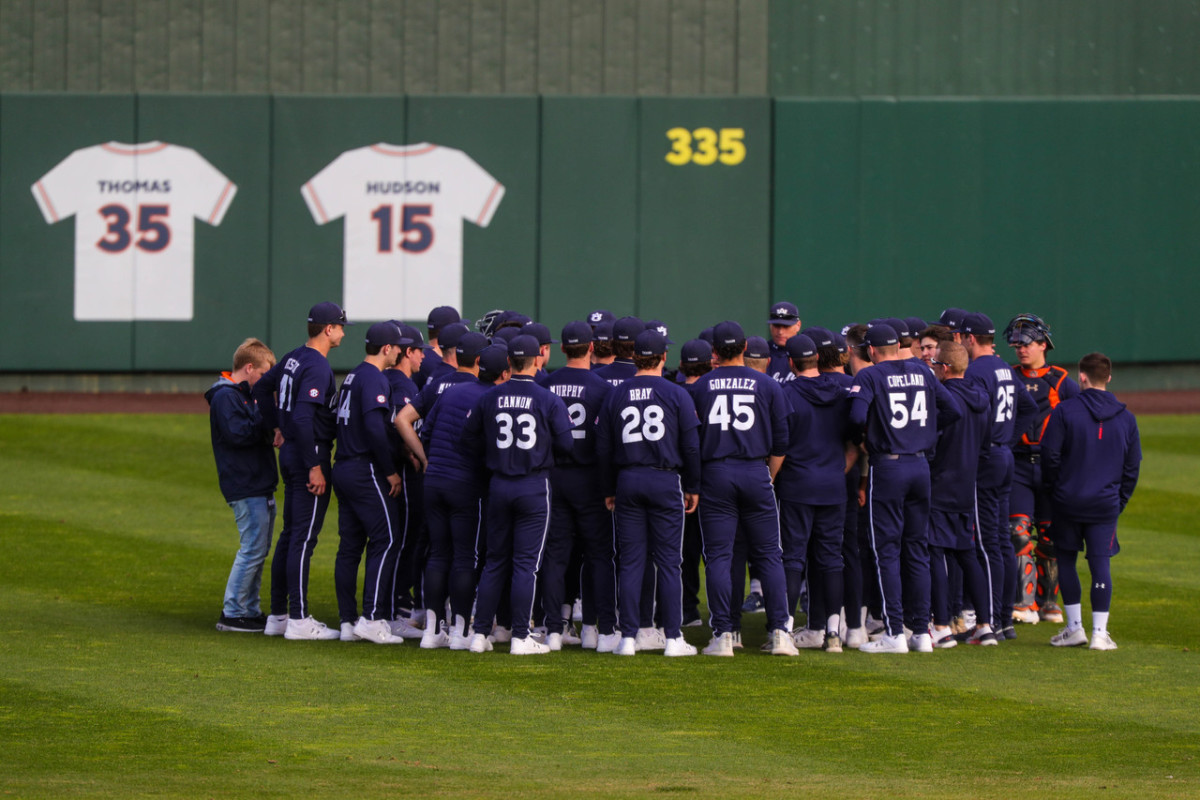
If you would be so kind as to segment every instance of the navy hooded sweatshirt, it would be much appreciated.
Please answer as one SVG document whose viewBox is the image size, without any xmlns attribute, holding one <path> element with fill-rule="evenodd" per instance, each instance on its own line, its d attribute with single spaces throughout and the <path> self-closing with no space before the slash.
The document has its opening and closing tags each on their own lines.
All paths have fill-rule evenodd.
<svg viewBox="0 0 1200 800">
<path fill-rule="evenodd" d="M 845 457 L 846 443 L 849 438 L 849 388 L 836 380 L 823 375 L 816 377 L 797 377 L 783 384 L 784 392 L 790 403 L 789 440 L 785 459 L 774 483 L 780 498 L 810 505 L 842 505 L 845 501 Z"/>
<path fill-rule="evenodd" d="M 277 471 L 274 450 L 272 446 L 273 429 L 264 420 L 246 382 L 234 383 L 225 372 L 204 395 L 210 406 L 210 424 L 212 445 L 218 473 L 219 486 L 228 503 L 252 497 L 273 496 L 277 485 Z"/>
<path fill-rule="evenodd" d="M 1103 522 L 1115 519 L 1125 508 L 1137 483 L 1141 458 L 1140 439 L 1135 417 L 1108 391 L 1088 389 L 1076 397 L 1061 402 L 1052 414 L 1042 439 L 1042 476 L 1052 500 L 1054 517 L 1080 522 Z"/>
<path fill-rule="evenodd" d="M 987 392 L 979 383 L 962 379 L 944 381 L 943 386 L 957 398 L 964 415 L 954 423 L 939 427 L 937 446 L 931 465 L 932 508 L 949 512 L 964 512 L 974 510 L 976 483 L 980 453 L 987 446 L 990 432 L 989 412 L 991 399 Z"/>
</svg>

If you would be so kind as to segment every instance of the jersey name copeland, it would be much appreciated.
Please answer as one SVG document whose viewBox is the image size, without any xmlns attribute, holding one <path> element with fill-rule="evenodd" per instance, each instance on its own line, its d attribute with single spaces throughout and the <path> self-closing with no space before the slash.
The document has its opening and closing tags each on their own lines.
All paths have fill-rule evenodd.
<svg viewBox="0 0 1200 800">
<path fill-rule="evenodd" d="M 462 259 L 463 219 L 487 228 L 504 195 L 504 187 L 461 150 L 425 143 L 399 147 L 381 143 L 344 152 L 302 187 L 301 192 L 315 221 L 320 225 L 344 217 L 343 305 L 366 319 L 423 318 L 431 307 L 441 305 L 462 306 Z"/>
<path fill-rule="evenodd" d="M 194 217 L 217 227 L 234 197 L 237 187 L 194 150 L 166 143 L 121 144 L 112 142 L 76 150 L 37 181 L 30 189 L 48 224 L 75 216 L 74 319 L 81 321 L 188 320 L 193 319 Z"/>
</svg>

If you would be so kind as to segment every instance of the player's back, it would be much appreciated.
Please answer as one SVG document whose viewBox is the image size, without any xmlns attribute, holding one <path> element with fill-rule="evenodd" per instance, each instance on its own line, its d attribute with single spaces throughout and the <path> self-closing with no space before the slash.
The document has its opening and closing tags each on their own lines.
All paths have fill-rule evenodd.
<svg viewBox="0 0 1200 800">
<path fill-rule="evenodd" d="M 984 389 L 989 398 L 991 409 L 989 417 L 989 442 L 995 445 L 1007 445 L 1013 440 L 1014 429 L 1018 399 L 1017 391 L 1026 392 L 1024 385 L 1018 379 L 1012 368 L 996 354 L 980 356 L 973 360 L 966 370 L 965 379 L 978 384 Z"/>
<path fill-rule="evenodd" d="M 484 393 L 494 387 L 476 380 L 455 383 L 447 387 L 426 420 L 423 429 L 427 434 L 429 442 L 427 450 L 428 466 L 425 474 L 427 479 L 453 481 L 476 485 L 482 478 L 482 465 L 475 456 L 471 448 L 463 446 L 462 437 L 468 418 Z"/>
<path fill-rule="evenodd" d="M 937 445 L 931 464 L 932 506 L 941 510 L 956 511 L 972 508 L 975 502 L 975 490 L 980 452 L 986 445 L 989 428 L 990 399 L 982 387 L 962 379 L 952 379 L 942 385 L 955 395 L 962 412 L 962 418 L 939 430 Z"/>
<path fill-rule="evenodd" d="M 570 456 L 558 462 L 588 465 L 596 463 L 595 446 L 595 422 L 607 396 L 614 387 L 590 369 L 563 367 L 549 374 L 542 385 L 564 401 L 572 427 L 573 448 Z"/>
<path fill-rule="evenodd" d="M 530 375 L 514 375 L 510 380 L 488 389 L 471 414 L 480 416 L 468 422 L 467 436 L 478 426 L 482 433 L 487 467 L 495 474 L 517 477 L 549 469 L 555 464 L 555 450 L 565 453 L 571 449 L 570 423 L 564 403 L 558 396 L 534 382 Z"/>
<path fill-rule="evenodd" d="M 719 366 L 696 382 L 693 392 L 700 424 L 701 459 L 705 461 L 727 458 L 744 459 L 764 459 L 770 455 L 783 455 L 787 445 L 787 403 L 779 383 L 768 376 L 744 366 Z"/>
<path fill-rule="evenodd" d="M 928 454 L 934 451 L 937 433 L 935 391 L 936 379 L 924 363 L 908 360 L 891 360 L 878 363 L 858 373 L 851 388 L 852 400 L 868 402 L 866 439 L 868 452 L 872 454 Z"/>
</svg>

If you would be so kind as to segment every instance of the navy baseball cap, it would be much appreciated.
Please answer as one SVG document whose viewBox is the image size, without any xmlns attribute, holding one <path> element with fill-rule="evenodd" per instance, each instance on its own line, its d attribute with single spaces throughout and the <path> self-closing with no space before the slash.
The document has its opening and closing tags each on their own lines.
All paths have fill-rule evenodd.
<svg viewBox="0 0 1200 800">
<path fill-rule="evenodd" d="M 614 323 L 609 321 L 604 321 L 595 325 L 592 334 L 594 341 L 603 342 L 611 342 L 613 339 L 613 331 Z"/>
<path fill-rule="evenodd" d="M 641 356 L 654 356 L 666 353 L 668 341 L 666 336 L 655 329 L 646 329 L 637 335 L 634 344 L 636 353 Z"/>
<path fill-rule="evenodd" d="M 616 320 L 613 324 L 613 340 L 623 342 L 634 342 L 639 333 L 645 330 L 646 326 L 639 318 L 630 316 Z"/>
<path fill-rule="evenodd" d="M 817 353 L 817 346 L 811 337 L 801 333 L 788 339 L 786 346 L 787 351 L 790 358 L 795 361 L 815 356 Z"/>
<path fill-rule="evenodd" d="M 879 347 L 898 344 L 898 336 L 895 330 L 888 324 L 881 322 L 868 328 L 865 335 L 865 343 L 873 347 Z"/>
<path fill-rule="evenodd" d="M 508 349 L 502 344 L 491 344 L 480 351 L 477 361 L 480 371 L 498 375 L 509 368 L 508 359 Z"/>
<path fill-rule="evenodd" d="M 810 338 L 816 347 L 824 347 L 835 346 L 835 341 L 833 332 L 825 328 L 817 326 L 812 326 L 801 331 L 800 333 Z"/>
<path fill-rule="evenodd" d="M 712 347 L 711 343 L 703 339 L 696 338 L 685 343 L 680 350 L 681 358 L 681 363 L 689 364 L 706 363 L 711 361 L 712 357 Z"/>
<path fill-rule="evenodd" d="M 729 345 L 740 345 L 746 343 L 746 339 L 743 328 L 735 321 L 726 321 L 718 324 L 713 328 L 714 346 Z"/>
<path fill-rule="evenodd" d="M 838 353 L 847 353 L 849 348 L 847 341 L 844 335 L 835 331 L 833 334 L 834 344 Z"/>
<path fill-rule="evenodd" d="M 951 307 L 943 310 L 939 318 L 938 323 L 950 328 L 953 332 L 961 329 L 964 319 L 968 312 L 963 309 Z"/>
<path fill-rule="evenodd" d="M 562 343 L 568 345 L 587 344 L 593 342 L 593 331 L 591 326 L 587 323 L 579 321 L 574 321 L 566 324 L 562 330 Z"/>
<path fill-rule="evenodd" d="M 521 334 L 521 329 L 513 327 L 506 327 L 496 331 L 492 338 L 492 342 L 497 342 L 504 343 L 507 347 L 507 343 L 517 336 Z"/>
<path fill-rule="evenodd" d="M 928 327 L 927 323 L 923 319 L 915 317 L 911 317 L 904 320 L 912 337 L 918 337 L 922 331 Z"/>
<path fill-rule="evenodd" d="M 459 341 L 469 330 L 466 324 L 459 322 L 455 322 L 444 327 L 441 331 L 439 337 L 439 345 L 443 348 L 452 348 L 456 347 Z"/>
<path fill-rule="evenodd" d="M 442 306 L 432 309 L 429 313 L 427 319 L 427 328 L 430 330 L 438 329 L 454 323 L 460 322 L 461 318 L 459 313 L 455 308 L 448 306 Z"/>
<path fill-rule="evenodd" d="M 509 342 L 508 349 L 508 355 L 518 357 L 535 357 L 540 355 L 541 351 L 541 346 L 535 337 L 526 334 L 522 334 L 515 337 Z"/>
<path fill-rule="evenodd" d="M 481 333 L 469 331 L 460 338 L 455 348 L 457 355 L 469 358 L 478 356 L 480 352 L 490 344 L 488 338 Z"/>
<path fill-rule="evenodd" d="M 424 345 L 424 339 L 422 334 L 416 327 L 400 323 L 394 320 L 392 321 L 400 327 L 403 336 L 412 343 L 407 346 L 420 347 Z"/>
<path fill-rule="evenodd" d="M 331 302 L 322 302 L 313 306 L 310 310 L 307 319 L 309 323 L 328 325 L 332 324 L 345 326 L 353 324 L 347 321 L 345 312 L 338 304 Z"/>
<path fill-rule="evenodd" d="M 745 357 L 762 359 L 765 358 L 770 358 L 770 349 L 764 337 L 752 336 L 747 338 L 747 345 Z"/>
<path fill-rule="evenodd" d="M 505 311 L 498 320 L 497 325 L 512 323 L 516 323 L 522 327 L 532 321 L 531 317 L 516 311 Z"/>
<path fill-rule="evenodd" d="M 600 309 L 591 312 L 588 316 L 588 323 L 593 326 L 603 322 L 612 322 L 616 320 L 615 316 L 611 311 Z"/>
<path fill-rule="evenodd" d="M 770 314 L 769 324 L 776 325 L 791 326 L 800 320 L 797 306 L 789 302 L 783 301 L 774 304 L 771 309 Z"/>
<path fill-rule="evenodd" d="M 646 323 L 645 328 L 647 330 L 656 330 L 663 335 L 666 340 L 667 344 L 675 344 L 672 340 L 669 339 L 669 332 L 666 324 L 658 320 L 652 320 Z"/>
<path fill-rule="evenodd" d="M 367 330 L 365 341 L 367 345 L 381 347 L 387 345 L 398 345 L 407 344 L 408 340 L 404 338 L 402 332 L 398 326 L 391 321 L 374 323 Z"/>
<path fill-rule="evenodd" d="M 540 345 L 547 345 L 559 341 L 552 338 L 549 328 L 545 324 L 534 322 L 529 322 L 520 329 L 522 334 L 534 336 L 538 340 Z"/>
<path fill-rule="evenodd" d="M 995 330 L 994 325 L 989 317 L 982 313 L 978 312 L 966 314 L 962 322 L 962 331 L 967 334 L 978 335 L 995 335 Z"/>
<path fill-rule="evenodd" d="M 882 318 L 877 322 L 889 325 L 896 333 L 898 337 L 904 337 L 913 336 L 916 334 L 911 332 L 905 320 L 898 318 Z"/>
<path fill-rule="evenodd" d="M 712 345 L 714 341 L 714 328 L 711 326 L 703 329 L 699 334 L 698 338 L 705 341 L 710 345 Z"/>
</svg>

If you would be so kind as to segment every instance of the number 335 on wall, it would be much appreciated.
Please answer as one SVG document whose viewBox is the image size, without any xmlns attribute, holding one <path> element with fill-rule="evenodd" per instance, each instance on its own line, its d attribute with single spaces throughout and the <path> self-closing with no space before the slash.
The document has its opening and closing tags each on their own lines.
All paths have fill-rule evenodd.
<svg viewBox="0 0 1200 800">
<path fill-rule="evenodd" d="M 702 166 L 712 165 L 718 161 L 726 165 L 736 165 L 745 160 L 744 128 L 721 128 L 719 132 L 707 127 L 702 127 L 690 131 L 681 127 L 676 127 L 666 131 L 666 136 L 672 143 L 672 147 L 665 157 L 666 162 L 675 166 L 682 166 L 690 163 Z"/>
</svg>

